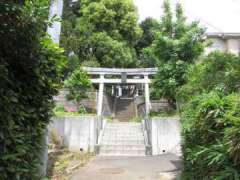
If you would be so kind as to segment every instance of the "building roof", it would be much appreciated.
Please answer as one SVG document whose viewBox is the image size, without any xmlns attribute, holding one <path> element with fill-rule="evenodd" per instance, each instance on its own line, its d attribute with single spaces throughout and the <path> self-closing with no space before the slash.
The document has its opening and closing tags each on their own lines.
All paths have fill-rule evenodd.
<svg viewBox="0 0 240 180">
<path fill-rule="evenodd" d="M 238 33 L 228 33 L 216 32 L 212 32 L 210 33 L 206 33 L 206 36 L 209 38 L 222 38 L 227 39 L 231 38 L 235 39 L 235 38 L 239 39 L 240 37 L 240 32 Z"/>
</svg>

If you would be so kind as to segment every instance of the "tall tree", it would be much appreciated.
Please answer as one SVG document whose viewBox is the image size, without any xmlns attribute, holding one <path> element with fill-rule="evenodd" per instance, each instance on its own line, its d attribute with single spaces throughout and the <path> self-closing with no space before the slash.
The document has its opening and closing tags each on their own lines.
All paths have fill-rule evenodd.
<svg viewBox="0 0 240 180">
<path fill-rule="evenodd" d="M 97 61 L 101 66 L 108 67 L 129 67 L 134 65 L 136 61 L 136 55 L 134 47 L 137 41 L 141 34 L 141 30 L 138 25 L 137 20 L 137 14 L 135 6 L 133 4 L 132 0 L 97 0 L 93 1 L 87 0 L 81 0 L 80 2 L 79 14 L 74 22 L 73 29 L 71 35 L 62 34 L 68 39 L 68 37 L 74 37 L 73 44 L 69 43 L 64 45 L 68 49 L 78 55 L 80 61 Z"/>
<path fill-rule="evenodd" d="M 176 16 L 174 19 L 169 1 L 165 0 L 163 5 L 164 13 L 161 19 L 159 31 L 155 32 L 154 40 L 151 46 L 145 49 L 145 53 L 151 55 L 151 57 L 155 58 L 157 62 L 158 72 L 155 78 L 154 86 L 154 90 L 155 96 L 159 97 L 164 97 L 168 99 L 171 104 L 175 105 L 176 97 L 176 90 L 186 82 L 185 74 L 189 66 L 194 63 L 199 56 L 203 52 L 205 45 L 202 37 L 204 33 L 204 29 L 200 28 L 197 22 L 194 22 L 190 24 L 186 23 L 186 19 L 184 16 L 182 6 L 179 4 L 176 5 Z"/>
<path fill-rule="evenodd" d="M 146 56 L 142 51 L 144 48 L 149 47 L 152 43 L 154 39 L 154 31 L 157 31 L 159 28 L 159 23 L 156 19 L 149 17 L 140 23 L 140 28 L 141 28 L 143 33 L 141 37 L 138 41 L 135 47 L 137 53 L 138 59 L 138 66 L 145 67 L 154 67 L 156 63 L 154 59 L 155 58 L 150 58 L 150 54 Z"/>
</svg>

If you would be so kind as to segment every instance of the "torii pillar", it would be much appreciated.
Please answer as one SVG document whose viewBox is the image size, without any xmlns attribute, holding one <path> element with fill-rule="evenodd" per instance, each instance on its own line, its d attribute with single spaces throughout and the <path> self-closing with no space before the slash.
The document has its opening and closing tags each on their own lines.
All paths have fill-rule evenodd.
<svg viewBox="0 0 240 180">
<path fill-rule="evenodd" d="M 103 97 L 104 85 L 104 74 L 100 74 L 100 81 L 99 86 L 98 99 L 97 114 L 99 116 L 103 115 L 102 114 Z"/>
<path fill-rule="evenodd" d="M 144 81 L 145 89 L 145 104 L 146 108 L 145 106 L 146 111 L 146 115 L 147 117 L 150 112 L 150 96 L 149 85 L 149 81 L 148 74 L 146 74 L 144 75 L 144 79 L 145 83 Z"/>
</svg>

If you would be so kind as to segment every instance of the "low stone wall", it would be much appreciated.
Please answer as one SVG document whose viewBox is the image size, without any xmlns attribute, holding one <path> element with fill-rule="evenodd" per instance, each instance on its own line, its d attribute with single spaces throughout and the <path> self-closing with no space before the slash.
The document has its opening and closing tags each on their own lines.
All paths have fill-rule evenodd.
<svg viewBox="0 0 240 180">
<path fill-rule="evenodd" d="M 97 121 L 97 117 L 95 116 L 80 116 L 76 117 L 56 117 L 52 119 L 52 121 L 49 126 L 49 139 L 51 142 L 51 133 L 55 133 L 59 139 L 70 151 L 80 151 L 80 149 L 93 152 L 96 141 L 97 136 L 96 135 Z"/>
<path fill-rule="evenodd" d="M 166 99 L 161 99 L 159 100 L 150 100 L 151 104 L 151 111 L 156 112 L 158 112 L 162 110 L 167 110 L 171 107 L 170 106 Z M 135 96 L 134 102 L 135 100 L 135 104 L 137 108 L 138 116 L 143 117 L 145 116 L 145 101 L 144 96 L 137 96 L 136 98 Z"/>
<path fill-rule="evenodd" d="M 159 100 L 151 100 L 151 111 L 156 112 L 158 112 L 162 110 L 166 110 L 170 109 L 170 106 L 167 100 L 165 99 L 161 99 Z"/>
<path fill-rule="evenodd" d="M 168 153 L 172 153 L 177 155 L 181 155 L 181 144 L 180 125 L 179 118 L 169 118 L 159 117 L 155 117 L 154 119 L 153 117 L 151 121 L 152 125 L 151 131 L 152 149 L 152 155 L 158 155 Z"/>
<path fill-rule="evenodd" d="M 97 106 L 98 100 L 97 102 L 98 96 L 98 92 L 87 92 L 87 98 L 82 99 L 81 102 L 81 103 L 85 108 L 87 112 L 96 114 L 97 112 Z M 58 96 L 55 96 L 54 99 L 57 105 L 72 107 L 76 107 L 76 105 L 71 101 L 67 101 L 65 97 L 68 92 L 68 89 L 62 89 L 61 91 L 60 89 Z M 109 116 L 113 114 L 113 102 L 114 98 L 106 94 L 104 94 L 103 99 L 103 109 L 102 114 L 105 116 Z"/>
</svg>

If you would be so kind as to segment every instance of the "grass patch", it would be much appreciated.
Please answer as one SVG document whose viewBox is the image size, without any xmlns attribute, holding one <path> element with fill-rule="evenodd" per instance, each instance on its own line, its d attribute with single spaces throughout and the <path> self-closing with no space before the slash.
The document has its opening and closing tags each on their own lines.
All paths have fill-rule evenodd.
<svg viewBox="0 0 240 180">
<path fill-rule="evenodd" d="M 134 117 L 130 119 L 129 122 L 141 122 L 142 118 L 140 117 Z"/>
<path fill-rule="evenodd" d="M 107 121 L 108 122 L 113 122 L 114 117 L 111 115 L 104 117 Z"/>
<path fill-rule="evenodd" d="M 48 155 L 49 156 L 47 173 L 47 177 L 52 180 L 67 180 L 72 173 L 82 167 L 90 160 L 93 155 L 92 153 L 84 152 L 69 152 L 69 151 L 65 149 L 61 149 L 61 150 L 50 151 Z"/>
<path fill-rule="evenodd" d="M 54 116 L 59 117 L 71 116 L 70 117 L 85 115 L 93 115 L 95 114 L 91 114 L 85 111 L 84 108 L 77 109 L 79 110 L 77 111 L 68 111 L 67 108 L 66 108 L 63 106 L 57 105 L 54 109 L 53 111 L 54 115 Z"/>
</svg>

